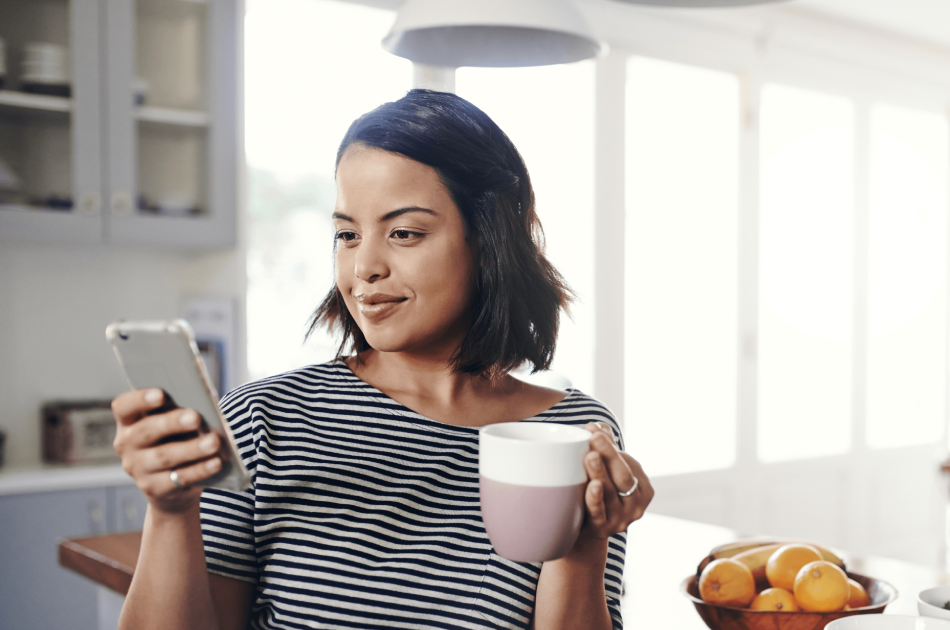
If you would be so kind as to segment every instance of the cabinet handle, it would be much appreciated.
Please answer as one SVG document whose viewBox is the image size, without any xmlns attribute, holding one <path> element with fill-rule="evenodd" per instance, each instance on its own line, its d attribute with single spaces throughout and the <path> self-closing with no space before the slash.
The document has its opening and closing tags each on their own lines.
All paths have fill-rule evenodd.
<svg viewBox="0 0 950 630">
<path fill-rule="evenodd" d="M 78 206 L 81 213 L 88 215 L 98 215 L 101 211 L 101 198 L 99 193 L 95 191 L 88 191 L 80 194 Z"/>
<path fill-rule="evenodd" d="M 104 509 L 100 501 L 95 501 L 90 504 L 89 513 L 93 532 L 97 532 L 102 531 L 104 522 Z"/>
<path fill-rule="evenodd" d="M 111 205 L 113 214 L 124 216 L 132 215 L 133 205 L 132 194 L 128 191 L 113 191 L 111 201 Z"/>
<path fill-rule="evenodd" d="M 123 502 L 123 509 L 126 520 L 126 527 L 134 527 L 138 525 L 139 515 L 138 505 L 134 499 L 126 497 Z"/>
</svg>

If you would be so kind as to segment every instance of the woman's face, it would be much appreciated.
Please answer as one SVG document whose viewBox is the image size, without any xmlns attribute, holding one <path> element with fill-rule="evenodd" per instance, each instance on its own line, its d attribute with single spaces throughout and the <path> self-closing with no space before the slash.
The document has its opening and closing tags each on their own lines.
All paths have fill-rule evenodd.
<svg viewBox="0 0 950 630">
<path fill-rule="evenodd" d="M 466 242 L 461 214 L 433 168 L 384 150 L 355 145 L 347 149 L 337 168 L 337 198 L 333 218 L 337 241 L 335 269 L 337 286 L 344 298 L 346 306 L 370 345 L 378 351 L 420 353 L 448 358 L 462 340 L 468 328 L 473 289 L 473 253 Z"/>
</svg>

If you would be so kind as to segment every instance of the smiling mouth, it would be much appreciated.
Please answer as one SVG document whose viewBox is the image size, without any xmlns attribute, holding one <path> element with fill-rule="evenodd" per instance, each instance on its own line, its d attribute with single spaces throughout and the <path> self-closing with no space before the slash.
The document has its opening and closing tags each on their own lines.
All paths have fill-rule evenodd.
<svg viewBox="0 0 950 630">
<path fill-rule="evenodd" d="M 360 313 L 364 316 L 371 319 L 380 318 L 390 313 L 408 298 L 381 294 L 362 294 L 356 296 Z"/>
</svg>

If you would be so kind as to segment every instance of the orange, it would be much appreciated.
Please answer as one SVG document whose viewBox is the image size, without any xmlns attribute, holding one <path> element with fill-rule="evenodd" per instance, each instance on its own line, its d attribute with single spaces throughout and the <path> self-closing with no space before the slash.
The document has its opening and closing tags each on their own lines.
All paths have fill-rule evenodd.
<svg viewBox="0 0 950 630">
<path fill-rule="evenodd" d="M 705 602 L 727 606 L 744 608 L 755 598 L 755 583 L 751 572 L 747 566 L 738 561 L 728 558 L 721 558 L 709 563 L 703 570 L 700 576 L 698 585 L 701 597 Z"/>
<path fill-rule="evenodd" d="M 850 588 L 850 593 L 847 607 L 851 609 L 867 606 L 871 603 L 869 597 L 863 586 L 856 581 L 848 577 L 848 581 Z"/>
<path fill-rule="evenodd" d="M 764 590 L 755 597 L 748 607 L 753 610 L 761 610 L 785 612 L 797 612 L 799 608 L 792 593 L 787 590 L 779 588 L 769 588 Z"/>
<path fill-rule="evenodd" d="M 769 558 L 766 565 L 766 576 L 770 586 L 792 591 L 796 576 L 802 567 L 811 562 L 821 560 L 821 555 L 815 548 L 808 545 L 795 543 L 784 545 L 775 551 Z"/>
<path fill-rule="evenodd" d="M 848 603 L 851 589 L 846 573 L 836 565 L 827 561 L 814 561 L 803 566 L 795 578 L 793 592 L 796 600 L 802 610 L 810 612 L 829 612 L 842 610 Z"/>
</svg>

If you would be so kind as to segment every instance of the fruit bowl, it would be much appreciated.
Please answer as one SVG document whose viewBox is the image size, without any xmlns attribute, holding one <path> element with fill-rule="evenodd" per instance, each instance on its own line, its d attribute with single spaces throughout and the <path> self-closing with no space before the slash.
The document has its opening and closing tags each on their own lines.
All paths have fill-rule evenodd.
<svg viewBox="0 0 950 630">
<path fill-rule="evenodd" d="M 884 581 L 849 572 L 847 575 L 862 585 L 866 590 L 871 601 L 869 606 L 847 610 L 827 613 L 762 611 L 734 608 L 704 602 L 700 597 L 697 584 L 697 577 L 693 575 L 683 580 L 679 589 L 694 605 L 701 618 L 711 630 L 821 630 L 833 620 L 854 615 L 882 613 L 887 605 L 896 600 L 898 592 L 892 585 Z"/>
</svg>

